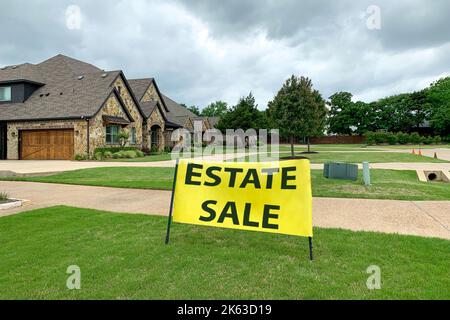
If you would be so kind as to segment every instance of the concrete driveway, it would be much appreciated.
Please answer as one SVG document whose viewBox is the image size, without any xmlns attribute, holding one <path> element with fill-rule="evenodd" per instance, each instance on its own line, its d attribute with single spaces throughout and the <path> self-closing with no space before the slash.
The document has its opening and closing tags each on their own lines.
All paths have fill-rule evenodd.
<svg viewBox="0 0 450 320">
<path fill-rule="evenodd" d="M 358 231 L 374 231 L 450 239 L 450 201 L 403 201 L 381 200 L 351 199 L 313 198 L 313 217 L 315 226 L 331 228 L 340 228 Z M 64 205 L 117 212 L 162 215 L 168 215 L 171 192 L 165 191 L 129 189 L 82 186 L 34 183 L 24 182 L 0 182 L 0 190 L 7 190 L 12 197 L 30 200 L 21 208 L 0 211 L 0 217 L 34 209 L 58 205 Z"/>
</svg>

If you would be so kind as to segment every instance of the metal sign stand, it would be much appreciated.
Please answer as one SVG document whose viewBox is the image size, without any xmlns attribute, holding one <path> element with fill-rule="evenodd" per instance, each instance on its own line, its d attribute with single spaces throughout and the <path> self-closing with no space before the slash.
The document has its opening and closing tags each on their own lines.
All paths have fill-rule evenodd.
<svg viewBox="0 0 450 320">
<path fill-rule="evenodd" d="M 308 237 L 309 242 L 309 246 L 310 260 L 313 261 L 313 248 L 312 237 Z"/>
<path fill-rule="evenodd" d="M 171 198 L 169 215 L 168 220 L 167 230 L 166 235 L 165 244 L 167 245 L 169 244 L 170 236 L 170 230 L 172 221 L 173 211 L 174 200 L 176 184 L 178 170 L 178 166 L 179 160 L 177 159 L 175 168 L 173 184 Z"/>
</svg>

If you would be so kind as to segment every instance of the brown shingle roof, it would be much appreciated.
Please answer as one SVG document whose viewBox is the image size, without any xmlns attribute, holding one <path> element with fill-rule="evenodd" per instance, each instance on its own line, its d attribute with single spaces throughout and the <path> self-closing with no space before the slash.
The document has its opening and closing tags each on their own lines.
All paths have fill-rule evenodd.
<svg viewBox="0 0 450 320">
<path fill-rule="evenodd" d="M 193 118 L 198 116 L 196 115 L 185 107 L 179 104 L 170 98 L 163 94 L 162 95 L 162 96 L 169 111 L 167 114 L 167 117 L 169 121 L 179 125 L 184 126 L 186 122 L 189 118 Z"/>
<path fill-rule="evenodd" d="M 23 103 L 0 104 L 0 120 L 29 120 L 91 117 L 96 113 L 113 90 L 113 80 L 122 72 L 118 71 L 106 72 L 92 65 L 62 55 L 58 55 L 36 65 L 25 63 L 14 68 L 10 67 L 0 71 L 0 82 L 19 80 L 27 80 L 44 84 L 38 89 Z M 80 81 L 79 76 L 84 76 Z"/>
<path fill-rule="evenodd" d="M 152 78 L 147 78 L 143 79 L 132 79 L 127 81 L 130 85 L 138 101 L 139 100 L 140 101 L 144 95 L 146 91 L 154 79 Z"/>
<path fill-rule="evenodd" d="M 148 102 L 140 102 L 140 104 L 141 108 L 144 113 L 147 119 L 151 114 L 154 110 L 157 107 L 158 103 L 157 101 L 150 101 Z"/>
</svg>

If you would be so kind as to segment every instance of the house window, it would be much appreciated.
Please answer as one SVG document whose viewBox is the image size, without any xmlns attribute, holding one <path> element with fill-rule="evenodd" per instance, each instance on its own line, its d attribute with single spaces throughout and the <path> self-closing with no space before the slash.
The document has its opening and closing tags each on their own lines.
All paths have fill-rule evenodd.
<svg viewBox="0 0 450 320">
<path fill-rule="evenodd" d="M 118 133 L 119 135 L 120 127 L 116 125 L 109 125 L 107 126 L 106 127 L 106 144 L 118 144 L 119 142 Z"/>
<path fill-rule="evenodd" d="M 136 144 L 136 129 L 137 128 L 133 127 L 131 129 L 131 135 L 130 139 L 131 139 L 130 143 L 132 144 Z"/>
<path fill-rule="evenodd" d="M 2 102 L 7 101 L 11 101 L 11 87 L 0 87 L 0 101 Z"/>
</svg>

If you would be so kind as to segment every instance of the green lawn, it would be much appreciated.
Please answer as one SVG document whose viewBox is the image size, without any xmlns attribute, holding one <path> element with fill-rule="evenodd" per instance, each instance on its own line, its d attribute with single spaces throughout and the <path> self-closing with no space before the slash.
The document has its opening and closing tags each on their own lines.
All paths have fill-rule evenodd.
<svg viewBox="0 0 450 320">
<path fill-rule="evenodd" d="M 448 148 L 450 147 L 450 144 L 426 145 L 378 145 L 368 146 L 364 144 L 322 144 L 318 145 L 311 145 L 311 149 L 314 151 L 381 151 L 385 149 L 391 149 L 393 150 L 404 149 L 408 150 L 417 149 Z M 307 151 L 307 145 L 295 145 L 295 151 Z M 290 151 L 290 145 L 280 145 L 280 151 Z"/>
<path fill-rule="evenodd" d="M 316 154 L 302 154 L 298 153 L 295 155 L 306 157 L 310 159 L 312 163 L 322 163 L 334 161 L 338 162 L 357 163 L 361 163 L 365 161 L 372 163 L 408 162 L 420 162 L 443 163 L 447 163 L 448 161 L 407 153 L 379 152 L 375 151 L 367 152 L 331 152 L 321 151 Z M 249 161 L 250 156 L 246 156 L 241 158 L 229 160 L 230 161 Z M 281 157 L 290 155 L 290 153 L 280 153 Z"/>
<path fill-rule="evenodd" d="M 423 183 L 418 180 L 415 171 L 381 170 L 371 170 L 371 178 L 373 185 L 367 189 L 363 184 L 361 171 L 359 175 L 359 180 L 355 182 L 349 181 L 324 179 L 322 170 L 312 170 L 312 178 L 313 196 L 320 197 L 359 198 L 414 200 L 450 200 L 450 184 L 438 182 Z M 8 178 L 8 180 L 71 184 L 146 189 L 156 189 L 171 190 L 174 168 L 132 168 L 128 167 L 122 168 L 115 168 L 104 168 L 86 169 L 61 173 L 52 176 L 21 178 Z"/>
<path fill-rule="evenodd" d="M 60 206 L 0 218 L 0 299 L 448 299 L 450 292 L 450 279 L 448 275 L 450 256 L 448 240 L 316 228 L 314 240 L 315 261 L 309 262 L 307 242 L 305 238 L 176 224 L 173 225 L 170 245 L 164 245 L 167 218 L 162 217 L 111 213 Z M 365 271 L 371 264 L 381 267 L 382 290 L 368 290 L 365 284 L 369 275 Z M 66 289 L 67 266 L 78 265 L 81 271 L 81 290 Z"/>
<path fill-rule="evenodd" d="M 322 144 L 318 145 L 311 145 L 311 150 L 314 151 L 378 151 L 375 149 L 379 146 L 375 146 L 370 148 L 363 144 Z M 294 145 L 295 151 L 307 151 L 307 145 Z M 291 149 L 290 145 L 280 145 L 279 148 L 280 152 L 288 151 L 292 150 Z M 383 147 L 379 147 L 380 149 Z"/>
<path fill-rule="evenodd" d="M 416 151 L 419 149 L 433 149 L 446 148 L 450 148 L 450 144 L 438 144 L 436 145 L 379 145 L 371 146 L 367 149 L 377 149 L 377 148 L 398 150 L 399 149 L 405 150 L 410 150 L 415 149 Z"/>
</svg>

